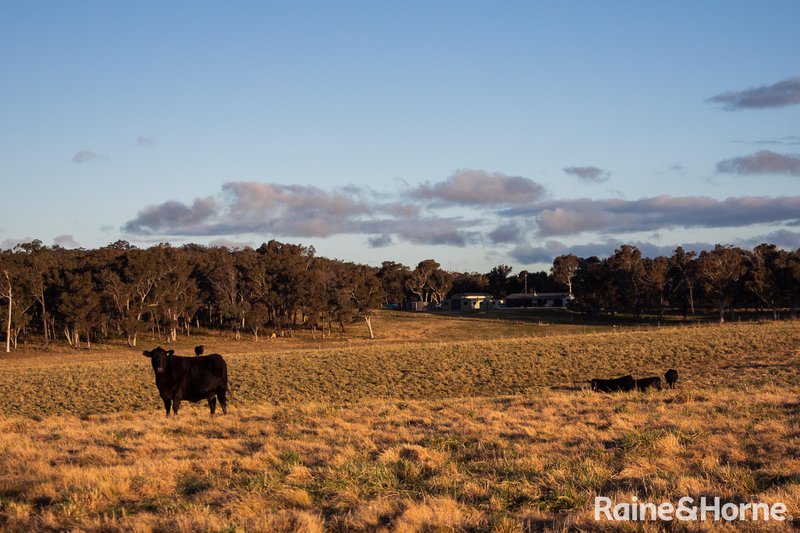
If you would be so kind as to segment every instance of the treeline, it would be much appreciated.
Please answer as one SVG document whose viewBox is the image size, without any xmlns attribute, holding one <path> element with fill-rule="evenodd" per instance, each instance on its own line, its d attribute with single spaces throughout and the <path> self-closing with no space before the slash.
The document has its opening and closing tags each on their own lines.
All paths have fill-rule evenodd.
<svg viewBox="0 0 800 533">
<path fill-rule="evenodd" d="M 284 335 L 301 326 L 310 328 L 314 336 L 330 334 L 335 324 L 341 331 L 354 320 L 364 318 L 371 331 L 370 312 L 384 302 L 384 293 L 373 267 L 315 257 L 313 248 L 271 241 L 256 249 L 232 250 L 190 244 L 178 248 L 165 244 L 139 250 L 123 240 L 97 250 L 72 250 L 44 246 L 37 240 L 0 253 L 0 299 L 6 309 L 6 351 L 16 347 L 22 335 L 40 334 L 46 344 L 62 337 L 72 348 L 99 338 L 122 337 L 133 347 L 145 331 L 169 342 L 197 327 L 231 330 L 236 337 L 246 333 L 257 339 L 266 329 Z"/>
<path fill-rule="evenodd" d="M 235 336 L 252 335 L 256 340 L 266 332 L 289 336 L 298 328 L 309 329 L 313 337 L 343 333 L 352 322 L 363 319 L 372 337 L 371 311 L 381 305 L 420 301 L 436 306 L 453 293 L 487 292 L 501 299 L 510 293 L 568 291 L 576 296 L 576 309 L 589 314 L 626 312 L 640 317 L 647 313 L 661 317 L 668 308 L 687 316 L 718 306 L 720 320 L 724 319 L 726 306 L 771 311 L 776 318 L 780 309 L 796 310 L 800 294 L 800 251 L 790 252 L 765 243 L 751 250 L 721 246 L 698 254 L 678 248 L 671 257 L 644 258 L 636 247 L 623 245 L 610 258 L 559 256 L 549 272 L 514 272 L 508 265 L 498 265 L 487 273 L 447 272 L 432 258 L 421 262 L 414 268 L 388 260 L 376 267 L 317 257 L 314 248 L 271 241 L 255 249 L 233 250 L 192 244 L 176 247 L 164 244 L 141 250 L 122 240 L 97 250 L 70 250 L 45 246 L 38 240 L 0 252 L 0 301 L 5 311 L 6 352 L 16 347 L 21 339 L 37 335 L 45 344 L 61 339 L 74 347 L 102 338 L 119 337 L 133 347 L 144 332 L 169 342 L 199 327 L 229 331 Z"/>
<path fill-rule="evenodd" d="M 750 250 L 729 246 L 716 245 L 714 249 L 698 253 L 678 247 L 670 257 L 645 258 L 635 246 L 623 245 L 611 256 L 605 259 L 595 257 L 579 258 L 573 255 L 564 255 L 556 258 L 551 271 L 555 279 L 576 295 L 577 307 L 587 313 L 615 313 L 625 311 L 640 317 L 646 313 L 661 317 L 668 308 L 679 312 L 685 317 L 716 307 L 720 323 L 724 322 L 726 307 L 751 309 L 760 312 L 769 311 L 776 320 L 780 309 L 788 309 L 791 315 L 795 315 L 800 297 L 800 251 L 785 251 L 771 244 L 762 244 Z"/>
</svg>

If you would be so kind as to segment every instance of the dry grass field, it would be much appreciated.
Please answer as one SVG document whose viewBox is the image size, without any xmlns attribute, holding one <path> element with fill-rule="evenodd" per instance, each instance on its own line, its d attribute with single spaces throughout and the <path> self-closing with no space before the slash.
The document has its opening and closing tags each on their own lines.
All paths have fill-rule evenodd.
<svg viewBox="0 0 800 533">
<path fill-rule="evenodd" d="M 491 318 L 485 313 L 475 312 L 462 316 L 439 313 L 414 313 L 380 310 L 372 320 L 376 339 L 369 340 L 367 327 L 363 321 L 347 326 L 345 333 L 340 333 L 335 325 L 331 334 L 326 330 L 324 338 L 318 330 L 314 338 L 309 330 L 298 330 L 291 336 L 269 338 L 269 332 L 262 332 L 257 342 L 246 332 L 235 340 L 231 332 L 193 330 L 190 339 L 180 334 L 177 341 L 169 345 L 180 354 L 191 355 L 196 344 L 206 345 L 206 353 L 218 352 L 225 354 L 259 354 L 314 349 L 348 347 L 364 344 L 427 343 L 445 341 L 525 338 L 578 333 L 607 332 L 619 329 L 611 323 L 584 324 L 581 315 L 572 312 L 557 310 L 504 313 L 495 312 Z M 109 342 L 95 341 L 90 349 L 72 350 L 60 339 L 47 348 L 36 342 L 21 345 L 19 351 L 0 355 L 0 364 L 4 369 L 14 365 L 26 367 L 38 364 L 48 365 L 73 361 L 105 361 L 112 357 L 139 356 L 142 348 L 129 348 L 120 339 Z M 151 332 L 146 332 L 139 337 L 140 345 L 146 348 L 165 343 Z M 623 330 L 640 330 L 649 327 L 645 325 L 625 325 Z"/>
<path fill-rule="evenodd" d="M 416 337 L 406 326 L 386 329 L 378 341 L 332 342 L 319 347 L 307 339 L 270 341 L 234 350 L 235 343 L 224 344 L 232 390 L 230 414 L 209 418 L 206 405 L 185 406 L 177 419 L 164 419 L 148 360 L 134 351 L 117 348 L 65 355 L 35 352 L 0 361 L 0 528 L 5 530 L 174 531 L 512 531 L 616 529 L 617 525 L 592 520 L 593 497 L 600 494 L 620 500 L 675 501 L 682 496 L 717 495 L 728 501 L 784 501 L 795 514 L 800 510 L 800 322 L 787 322 L 603 332 L 574 328 L 540 334 L 550 327 L 438 318 L 432 330 Z M 683 379 L 678 390 L 608 395 L 585 390 L 589 377 L 662 374 L 669 366 L 680 369 Z M 715 529 L 714 523 L 692 525 L 693 529 Z M 790 530 L 793 521 L 769 527 Z"/>
</svg>

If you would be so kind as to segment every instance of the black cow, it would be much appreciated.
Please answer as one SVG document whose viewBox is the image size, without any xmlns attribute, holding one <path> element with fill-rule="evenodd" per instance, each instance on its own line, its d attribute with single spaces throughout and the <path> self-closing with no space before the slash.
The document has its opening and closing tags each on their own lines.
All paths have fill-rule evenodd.
<svg viewBox="0 0 800 533">
<path fill-rule="evenodd" d="M 204 347 L 203 345 L 199 345 L 195 347 L 194 350 L 196 356 L 202 356 L 204 351 Z"/>
<path fill-rule="evenodd" d="M 166 408 L 166 413 L 168 417 L 171 409 L 177 416 L 181 401 L 185 400 L 195 403 L 205 399 L 208 403 L 211 415 L 215 413 L 217 398 L 222 408 L 223 413 L 227 413 L 226 396 L 228 390 L 227 381 L 227 367 L 226 363 L 221 355 L 215 354 L 198 358 L 175 356 L 173 350 L 166 350 L 158 347 L 150 351 L 143 351 L 144 355 L 150 358 L 155 375 L 157 388 Z"/>
<path fill-rule="evenodd" d="M 635 381 L 631 375 L 628 375 L 617 378 L 611 379 L 591 379 L 591 390 L 599 392 L 608 392 L 631 391 L 635 389 Z"/>
<path fill-rule="evenodd" d="M 641 391 L 645 391 L 650 388 L 654 388 L 658 390 L 662 390 L 661 379 L 662 378 L 655 376 L 651 377 L 648 377 L 635 380 L 635 386 L 637 390 Z"/>
<path fill-rule="evenodd" d="M 674 389 L 676 384 L 678 380 L 678 372 L 674 369 L 669 369 L 665 374 L 665 380 L 668 385 L 671 389 Z"/>
</svg>

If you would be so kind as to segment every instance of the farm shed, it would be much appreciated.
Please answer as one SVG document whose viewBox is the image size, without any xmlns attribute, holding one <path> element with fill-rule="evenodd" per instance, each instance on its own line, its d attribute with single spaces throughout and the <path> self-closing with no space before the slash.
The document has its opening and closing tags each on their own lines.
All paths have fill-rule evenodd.
<svg viewBox="0 0 800 533">
<path fill-rule="evenodd" d="M 494 308 L 495 304 L 493 296 L 487 293 L 457 293 L 442 302 L 441 309 L 446 310 L 484 310 Z"/>
<path fill-rule="evenodd" d="M 574 295 L 567 293 L 535 293 L 527 294 L 518 293 L 507 296 L 505 300 L 505 308 L 566 308 L 571 301 L 574 301 Z"/>
<path fill-rule="evenodd" d="M 406 301 L 404 307 L 406 311 L 426 311 L 428 308 L 428 302 L 416 301 Z"/>
</svg>

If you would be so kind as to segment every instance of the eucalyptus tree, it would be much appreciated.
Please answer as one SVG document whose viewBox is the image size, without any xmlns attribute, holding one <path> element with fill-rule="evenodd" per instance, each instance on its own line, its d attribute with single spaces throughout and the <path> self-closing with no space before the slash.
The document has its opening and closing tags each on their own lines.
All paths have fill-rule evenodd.
<svg viewBox="0 0 800 533">
<path fill-rule="evenodd" d="M 314 264 L 315 248 L 299 245 L 282 243 L 272 240 L 263 244 L 257 249 L 259 268 L 264 270 L 263 278 L 269 282 L 270 292 L 266 303 L 278 327 L 282 330 L 286 329 L 291 333 L 302 314 L 304 304 L 309 298 L 313 276 L 311 272 Z"/>
<path fill-rule="evenodd" d="M 132 247 L 118 246 L 116 243 L 102 250 L 109 256 L 107 265 L 98 274 L 99 284 L 103 292 L 110 302 L 112 319 L 118 330 L 124 335 L 129 346 L 135 347 L 148 319 L 154 326 L 158 320 L 157 312 L 159 304 L 159 288 L 166 273 L 169 269 L 166 249 L 163 245 L 143 250 Z"/>
<path fill-rule="evenodd" d="M 410 292 L 418 297 L 420 302 L 429 303 L 432 292 L 429 285 L 429 279 L 433 273 L 440 268 L 440 264 L 432 259 L 427 259 L 420 262 L 413 271 L 411 271 L 406 281 L 406 287 Z"/>
<path fill-rule="evenodd" d="M 219 318 L 221 324 L 231 328 L 238 339 L 242 329 L 246 327 L 246 316 L 250 303 L 246 298 L 244 267 L 237 256 L 238 252 L 233 251 L 223 248 L 209 248 L 204 266 L 204 274 L 211 285 L 211 297 L 216 306 Z"/>
<path fill-rule="evenodd" d="M 784 295 L 783 288 L 779 283 L 781 257 L 783 252 L 772 244 L 762 244 L 755 247 L 752 252 L 745 252 L 744 257 L 747 268 L 745 280 L 745 286 L 748 291 L 755 296 L 758 302 L 771 310 L 774 319 L 778 318 L 777 309 Z"/>
<path fill-rule="evenodd" d="M 706 288 L 717 300 L 719 307 L 719 322 L 723 324 L 726 303 L 735 289 L 737 283 L 747 270 L 742 250 L 729 246 L 725 246 L 717 244 L 713 250 L 701 252 L 698 261 L 698 273 Z"/>
<path fill-rule="evenodd" d="M 508 281 L 509 283 L 509 276 L 513 270 L 512 267 L 504 264 L 500 264 L 492 268 L 487 275 L 489 290 L 493 295 L 499 298 L 504 298 L 509 292 Z"/>
<path fill-rule="evenodd" d="M 576 255 L 570 254 L 566 254 L 555 258 L 551 269 L 551 273 L 555 281 L 565 286 L 571 295 L 573 292 L 573 280 L 578 270 L 580 262 Z"/>
<path fill-rule="evenodd" d="M 430 289 L 431 297 L 431 301 L 435 304 L 440 304 L 447 296 L 453 285 L 453 275 L 450 273 L 441 269 L 437 269 L 429 276 L 427 284 Z"/>
<path fill-rule="evenodd" d="M 636 316 L 641 316 L 641 305 L 640 300 L 644 275 L 644 265 L 641 251 L 634 245 L 622 244 L 607 261 L 612 280 L 611 282 L 619 293 L 623 305 L 634 312 Z"/>
<path fill-rule="evenodd" d="M 643 259 L 643 264 L 642 287 L 643 295 L 648 302 L 649 307 L 655 311 L 659 320 L 663 317 L 664 310 L 668 302 L 666 291 L 668 278 L 669 265 L 669 261 L 666 257 L 660 256 L 652 259 L 648 258 Z"/>
<path fill-rule="evenodd" d="M 191 320 L 199 307 L 199 291 L 196 281 L 192 278 L 193 267 L 190 263 L 186 253 L 182 250 L 173 248 L 163 248 L 161 257 L 162 265 L 157 285 L 157 296 L 156 307 L 159 317 L 168 327 L 167 340 L 174 342 L 177 338 L 177 333 L 182 321 L 184 329 L 188 333 Z"/>
<path fill-rule="evenodd" d="M 576 297 L 577 304 L 583 313 L 594 314 L 598 313 L 608 305 L 608 298 L 611 293 L 604 286 L 608 277 L 606 263 L 595 256 L 587 258 L 579 258 L 578 263 L 572 282 Z"/>
<path fill-rule="evenodd" d="M 20 243 L 14 250 L 23 254 L 22 263 L 27 272 L 30 293 L 36 304 L 38 304 L 43 336 L 45 347 L 49 344 L 50 336 L 48 314 L 48 303 L 47 292 L 49 287 L 54 283 L 53 274 L 55 266 L 54 250 L 44 245 L 41 240 L 36 239 L 28 243 Z"/>
<path fill-rule="evenodd" d="M 453 283 L 451 291 L 454 293 L 479 293 L 488 291 L 488 282 L 486 274 L 474 272 L 457 272 L 453 274 Z"/>
<path fill-rule="evenodd" d="M 64 334 L 70 346 L 77 349 L 80 345 L 81 335 L 85 336 L 87 347 L 91 347 L 91 341 L 93 334 L 99 326 L 102 316 L 100 294 L 95 285 L 95 279 L 91 269 L 87 268 L 82 268 L 64 272 L 64 284 L 58 298 L 57 310 L 62 320 Z"/>
<path fill-rule="evenodd" d="M 406 299 L 407 281 L 412 272 L 408 266 L 392 261 L 383 261 L 376 274 L 380 282 L 385 294 L 385 303 L 401 305 Z"/>
<path fill-rule="evenodd" d="M 345 276 L 341 278 L 342 284 L 342 290 L 348 298 L 348 303 L 352 306 L 354 313 L 364 319 L 368 329 L 370 339 L 375 339 L 371 320 L 374 315 L 374 310 L 380 306 L 385 297 L 385 292 L 376 274 L 376 269 L 365 265 L 350 263 L 344 263 L 343 268 Z"/>
<path fill-rule="evenodd" d="M 22 254 L 3 249 L 0 253 L 0 300 L 6 309 L 5 332 L 5 352 L 11 352 L 12 344 L 16 346 L 16 339 L 21 321 L 25 319 L 20 313 L 25 313 L 30 306 L 27 296 L 30 291 L 30 283 L 28 273 L 23 262 Z"/>
<path fill-rule="evenodd" d="M 675 250 L 669 260 L 669 268 L 667 274 L 667 293 L 670 300 L 680 300 L 683 311 L 684 319 L 687 319 L 687 314 L 690 310 L 692 316 L 695 316 L 695 286 L 698 281 L 698 273 L 696 257 L 696 252 L 692 251 L 686 252 L 683 248 L 679 246 Z"/>
</svg>

